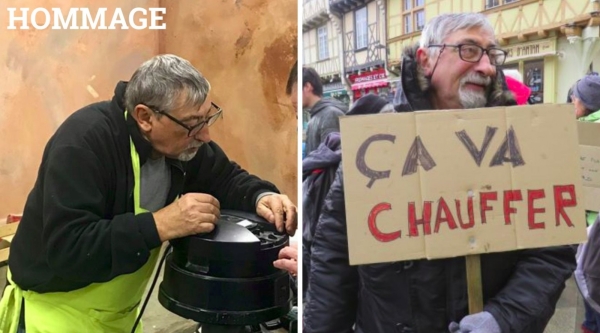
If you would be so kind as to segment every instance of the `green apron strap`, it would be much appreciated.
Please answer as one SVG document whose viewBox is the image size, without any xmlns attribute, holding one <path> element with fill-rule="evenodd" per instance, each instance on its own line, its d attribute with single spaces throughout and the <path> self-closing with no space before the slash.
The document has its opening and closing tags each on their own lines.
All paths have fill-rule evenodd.
<svg viewBox="0 0 600 333">
<path fill-rule="evenodd" d="M 0 332 L 7 333 L 16 333 L 17 331 L 21 312 L 23 296 L 23 291 L 15 285 L 12 279 L 12 275 L 9 268 L 7 270 L 7 285 L 4 291 L 3 297 L 0 301 Z"/>
<path fill-rule="evenodd" d="M 130 135 L 129 142 L 130 140 L 130 152 L 132 164 L 132 167 L 134 175 L 134 189 L 133 193 L 134 197 L 134 206 L 135 214 L 139 214 L 146 211 L 140 206 L 141 204 L 140 198 L 141 196 L 141 172 L 139 154 L 138 154 L 132 139 Z M 125 111 L 125 117 L 127 120 L 128 112 L 129 111 Z"/>
<path fill-rule="evenodd" d="M 146 286 L 152 274 L 159 255 L 160 247 L 150 251 L 150 255 L 147 262 L 141 268 L 134 272 L 118 276 L 109 281 L 102 283 L 93 283 L 85 287 L 67 292 L 61 292 L 39 293 L 21 290 L 18 285 L 14 284 L 9 271 L 7 275 L 11 284 L 7 287 L 0 303 L 0 333 L 15 333 L 18 327 L 22 302 L 24 298 L 27 311 L 25 319 L 27 333 L 58 332 L 115 333 L 129 332 L 132 328 L 139 311 L 138 307 L 143 297 Z M 146 212 L 140 205 L 140 173 L 140 159 L 130 136 L 130 151 L 134 180 L 134 213 L 138 214 Z M 137 326 L 136 333 L 141 333 L 143 329 L 141 323 Z"/>
</svg>

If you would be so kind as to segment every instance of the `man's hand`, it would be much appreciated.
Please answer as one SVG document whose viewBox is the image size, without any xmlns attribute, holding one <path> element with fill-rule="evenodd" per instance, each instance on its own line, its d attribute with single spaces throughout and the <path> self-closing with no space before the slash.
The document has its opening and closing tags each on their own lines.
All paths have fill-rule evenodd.
<svg viewBox="0 0 600 333">
<path fill-rule="evenodd" d="M 275 224 L 278 231 L 282 233 L 285 231 L 291 236 L 293 236 L 297 227 L 297 208 L 289 199 L 286 195 L 276 194 L 272 194 L 262 197 L 257 204 L 256 213 L 271 223 Z"/>
<path fill-rule="evenodd" d="M 159 236 L 162 241 L 178 238 L 201 233 L 207 233 L 212 231 L 220 216 L 220 205 L 217 199 L 210 195 L 199 193 L 187 193 L 171 204 L 153 213 Z"/>
<path fill-rule="evenodd" d="M 449 329 L 451 333 L 501 333 L 501 330 L 497 322 L 491 313 L 484 311 L 464 317 L 460 322 L 460 324 L 453 322 L 449 325 Z"/>
<path fill-rule="evenodd" d="M 293 276 L 297 276 L 298 265 L 297 260 L 298 256 L 297 243 L 293 243 L 289 246 L 285 247 L 279 252 L 279 260 L 274 261 L 273 265 L 277 268 L 287 271 Z"/>
</svg>

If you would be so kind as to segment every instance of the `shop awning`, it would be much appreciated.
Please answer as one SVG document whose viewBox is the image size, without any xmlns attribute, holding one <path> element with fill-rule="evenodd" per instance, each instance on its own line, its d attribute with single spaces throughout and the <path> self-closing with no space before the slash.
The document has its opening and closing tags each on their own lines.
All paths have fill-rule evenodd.
<svg viewBox="0 0 600 333">
<path fill-rule="evenodd" d="M 367 89 L 371 88 L 387 86 L 389 83 L 387 79 L 380 79 L 378 80 L 369 81 L 358 83 L 352 84 L 351 89 L 354 90 Z"/>
<path fill-rule="evenodd" d="M 540 59 L 546 57 L 554 56 L 558 56 L 560 54 L 556 51 L 550 51 L 548 52 L 538 53 L 534 54 L 515 57 L 507 58 L 505 62 L 505 64 L 509 64 L 514 63 L 519 61 L 535 59 Z"/>
<path fill-rule="evenodd" d="M 341 88 L 343 89 L 336 89 L 325 91 L 324 89 L 323 93 L 325 94 L 329 94 L 341 92 L 345 92 L 345 89 Z"/>
</svg>

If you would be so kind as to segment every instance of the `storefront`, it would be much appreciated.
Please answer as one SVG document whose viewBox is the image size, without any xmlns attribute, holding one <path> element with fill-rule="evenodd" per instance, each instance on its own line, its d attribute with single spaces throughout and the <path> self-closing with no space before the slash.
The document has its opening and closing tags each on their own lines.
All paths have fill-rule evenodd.
<svg viewBox="0 0 600 333">
<path fill-rule="evenodd" d="M 387 100 L 391 103 L 393 103 L 393 100 L 395 96 L 397 90 L 401 90 L 402 88 L 401 84 L 402 86 L 401 78 L 397 76 L 391 76 L 393 77 L 388 77 L 388 80 L 390 88 L 389 94 Z"/>
<path fill-rule="evenodd" d="M 523 83 L 531 89 L 531 95 L 529 101 L 530 104 L 555 103 L 555 75 L 557 52 L 557 37 L 553 37 L 530 42 L 509 45 L 501 47 L 508 52 L 508 57 L 501 69 L 513 69 L 519 71 L 523 79 Z"/>
<path fill-rule="evenodd" d="M 350 97 L 342 82 L 335 82 L 331 83 L 323 84 L 323 97 L 336 99 L 347 105 L 351 104 L 350 103 Z"/>
<path fill-rule="evenodd" d="M 573 84 L 587 74 L 593 71 L 598 71 L 598 67 L 600 54 L 600 27 L 595 25 L 579 29 L 571 27 L 565 30 L 566 37 L 559 38 L 558 43 L 558 48 L 560 55 L 557 64 L 557 70 L 556 77 L 561 78 L 556 81 L 557 86 L 557 103 L 563 103 L 567 101 L 569 91 Z"/>
<path fill-rule="evenodd" d="M 377 68 L 371 71 L 367 71 L 357 74 L 352 74 L 348 77 L 351 84 L 351 88 L 353 92 L 353 101 L 355 101 L 366 94 L 373 93 L 387 99 L 391 92 L 386 72 L 384 68 Z"/>
</svg>

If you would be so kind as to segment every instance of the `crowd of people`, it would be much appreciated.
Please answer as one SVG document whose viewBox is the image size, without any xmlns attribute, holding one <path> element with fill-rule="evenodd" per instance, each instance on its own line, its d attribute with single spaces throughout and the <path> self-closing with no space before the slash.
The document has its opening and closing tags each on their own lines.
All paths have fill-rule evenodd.
<svg viewBox="0 0 600 333">
<path fill-rule="evenodd" d="M 429 260 L 425 259 L 375 264 L 349 265 L 349 256 L 339 120 L 340 116 L 428 110 L 465 109 L 529 105 L 531 91 L 523 82 L 519 72 L 501 69 L 508 55 L 497 43 L 493 28 L 485 15 L 478 13 L 442 14 L 433 18 L 424 26 L 419 44 L 405 49 L 402 56 L 401 85 L 397 87 L 392 103 L 374 94 L 368 94 L 360 98 L 347 110 L 335 100 L 323 98 L 322 86 L 317 73 L 311 68 L 303 68 L 302 91 L 303 107 L 311 110 L 307 130 L 307 149 L 302 168 L 303 181 L 302 216 L 304 303 L 303 330 L 308 333 L 353 332 L 361 333 L 383 332 L 424 333 L 438 332 L 503 333 L 543 333 L 554 312 L 566 282 L 581 265 L 582 253 L 576 257 L 576 245 L 517 250 L 481 255 L 484 310 L 471 314 L 468 307 L 464 257 Z M 600 76 L 586 75 L 574 84 L 569 94 L 578 120 L 596 122 L 600 120 Z M 592 287 L 585 296 L 586 316 L 581 328 L 584 333 L 600 333 L 599 300 Z M 599 250 L 589 241 L 583 279 L 590 284 L 600 267 L 596 263 Z M 588 225 L 593 226 L 597 213 L 587 212 Z"/>
</svg>

